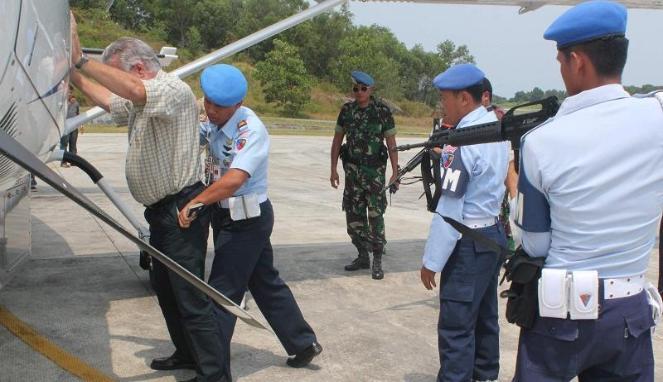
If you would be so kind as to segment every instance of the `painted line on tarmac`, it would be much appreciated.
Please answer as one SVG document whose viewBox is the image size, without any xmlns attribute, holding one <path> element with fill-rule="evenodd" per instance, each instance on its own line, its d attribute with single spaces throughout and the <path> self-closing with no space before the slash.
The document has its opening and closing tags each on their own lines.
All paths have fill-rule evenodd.
<svg viewBox="0 0 663 382">
<path fill-rule="evenodd" d="M 12 333 L 19 339 L 69 373 L 85 381 L 104 382 L 114 381 L 98 370 L 90 366 L 82 360 L 67 352 L 41 335 L 2 306 L 0 306 L 0 324 Z"/>
</svg>

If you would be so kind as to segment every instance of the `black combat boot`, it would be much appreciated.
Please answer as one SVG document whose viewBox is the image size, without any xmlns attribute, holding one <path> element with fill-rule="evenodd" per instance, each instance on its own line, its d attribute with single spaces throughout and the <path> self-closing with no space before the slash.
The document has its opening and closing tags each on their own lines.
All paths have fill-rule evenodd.
<svg viewBox="0 0 663 382">
<path fill-rule="evenodd" d="M 367 252 L 360 252 L 357 258 L 353 260 L 354 261 L 350 264 L 345 266 L 344 269 L 347 271 L 354 271 L 362 269 L 368 269 L 370 265 L 370 262 L 369 257 Z"/>
<path fill-rule="evenodd" d="M 384 273 L 382 269 L 382 254 L 383 253 L 377 252 L 373 254 L 372 274 L 372 278 L 376 280 L 380 280 L 384 278 Z"/>
</svg>

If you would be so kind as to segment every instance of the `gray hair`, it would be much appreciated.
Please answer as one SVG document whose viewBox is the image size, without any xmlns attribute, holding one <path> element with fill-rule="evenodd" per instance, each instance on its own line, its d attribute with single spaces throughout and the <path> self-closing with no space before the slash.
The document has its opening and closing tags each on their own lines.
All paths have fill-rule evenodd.
<svg viewBox="0 0 663 382">
<path fill-rule="evenodd" d="M 118 55 L 121 67 L 125 71 L 129 71 L 133 65 L 140 63 L 144 64 L 148 71 L 156 73 L 162 68 L 155 52 L 151 47 L 141 40 L 129 37 L 122 37 L 106 47 L 102 55 L 102 60 L 105 64 L 113 57 Z"/>
</svg>

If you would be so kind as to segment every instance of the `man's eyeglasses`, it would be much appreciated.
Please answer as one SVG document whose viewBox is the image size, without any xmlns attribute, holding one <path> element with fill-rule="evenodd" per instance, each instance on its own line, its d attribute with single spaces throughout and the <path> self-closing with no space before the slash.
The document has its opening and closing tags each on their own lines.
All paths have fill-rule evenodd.
<svg viewBox="0 0 663 382">
<path fill-rule="evenodd" d="M 354 86 L 352 89 L 354 93 L 362 92 L 366 92 L 368 89 L 368 87 L 366 86 Z"/>
</svg>

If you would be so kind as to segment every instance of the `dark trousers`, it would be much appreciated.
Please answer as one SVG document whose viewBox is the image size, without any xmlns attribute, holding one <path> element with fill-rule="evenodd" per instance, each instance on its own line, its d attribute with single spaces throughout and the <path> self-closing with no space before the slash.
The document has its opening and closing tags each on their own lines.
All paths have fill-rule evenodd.
<svg viewBox="0 0 663 382">
<path fill-rule="evenodd" d="M 290 289 L 280 277 L 274 266 L 273 252 L 270 240 L 274 219 L 271 203 L 267 201 L 260 205 L 261 216 L 240 221 L 231 221 L 228 209 L 213 207 L 212 220 L 215 243 L 215 255 L 209 280 L 209 284 L 234 301 L 239 304 L 247 288 L 250 292 L 260 310 L 276 334 L 288 354 L 292 355 L 300 352 L 311 345 L 316 339 L 314 332 L 304 318 Z M 217 305 L 216 310 L 218 320 L 222 324 L 224 346 L 229 349 L 236 321 L 236 317 Z M 227 352 L 225 361 L 229 370 L 230 357 Z"/>
<path fill-rule="evenodd" d="M 441 366 L 437 378 L 438 382 L 465 382 L 473 380 L 497 380 L 499 372 L 499 336 L 497 290 L 498 276 L 501 263 L 499 255 L 464 236 L 457 244 L 442 272 L 440 283 L 440 312 L 438 324 L 438 346 Z M 505 238 L 502 226 L 498 224 L 477 230 L 500 244 L 505 245 Z"/>
<path fill-rule="evenodd" d="M 78 129 L 68 134 L 61 137 L 60 144 L 60 149 L 76 154 L 77 152 L 77 147 Z"/>
<path fill-rule="evenodd" d="M 222 334 L 219 324 L 215 319 L 212 301 L 205 295 L 176 274 L 170 271 L 158 261 L 154 259 L 150 275 L 151 284 L 157 296 L 172 341 L 180 358 L 194 361 L 197 366 L 197 377 L 199 381 L 218 382 L 226 373 L 223 358 L 228 354 L 219 338 Z M 181 229 L 178 224 L 177 210 L 194 196 L 191 192 L 198 193 L 202 190 L 202 184 L 184 190 L 176 197 L 155 207 L 148 207 L 145 211 L 145 217 L 150 227 L 150 244 L 201 279 L 204 279 L 204 267 L 209 227 L 209 213 L 201 213 L 188 229 Z"/>
<path fill-rule="evenodd" d="M 660 226 L 659 237 L 659 268 L 658 289 L 660 294 L 663 295 L 663 239 L 663 221 L 662 221 Z"/>
<path fill-rule="evenodd" d="M 599 318 L 595 320 L 576 320 L 538 317 L 531 329 L 521 330 L 519 342 L 516 371 L 513 382 L 567 382 L 577 376 L 580 382 L 654 382 L 654 362 L 650 327 L 653 326 L 652 313 L 644 291 L 635 296 L 617 299 L 604 300 L 601 289 Z"/>
</svg>

